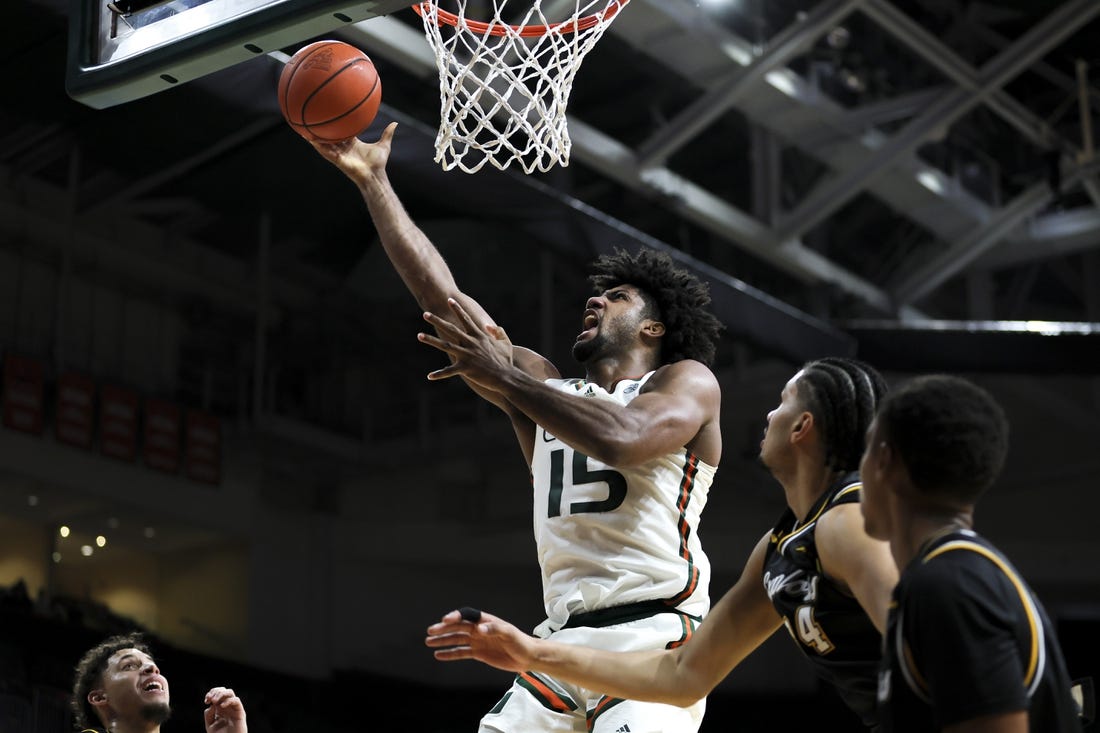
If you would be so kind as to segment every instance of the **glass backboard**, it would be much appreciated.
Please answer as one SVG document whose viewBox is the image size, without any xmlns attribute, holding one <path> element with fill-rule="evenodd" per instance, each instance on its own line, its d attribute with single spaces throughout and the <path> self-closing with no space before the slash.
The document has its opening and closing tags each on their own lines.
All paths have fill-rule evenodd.
<svg viewBox="0 0 1100 733">
<path fill-rule="evenodd" d="M 227 67 L 368 18 L 387 14 L 411 5 L 410 0 L 134 0 L 71 0 L 69 43 L 66 85 L 69 96 L 94 108 L 109 107 L 153 94 Z"/>
</svg>

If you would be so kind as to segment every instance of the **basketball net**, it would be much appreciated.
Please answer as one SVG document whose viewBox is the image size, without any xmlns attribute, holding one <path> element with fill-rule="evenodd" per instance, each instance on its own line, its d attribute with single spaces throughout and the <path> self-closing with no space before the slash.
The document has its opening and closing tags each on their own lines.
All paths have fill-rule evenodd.
<svg viewBox="0 0 1100 733">
<path fill-rule="evenodd" d="M 505 22 L 504 13 L 508 0 L 491 0 L 494 16 L 488 21 L 471 20 L 465 16 L 467 0 L 456 0 L 457 14 L 440 9 L 438 0 L 431 0 L 412 6 L 422 18 L 428 42 L 434 51 L 440 75 L 441 121 L 436 141 L 436 160 L 446 171 L 457 167 L 470 174 L 479 171 L 487 162 L 504 171 L 514 161 L 528 174 L 536 170 L 545 172 L 556 164 L 568 165 L 571 146 L 566 117 L 566 110 L 575 75 L 582 61 L 628 0 L 524 0 L 512 3 L 526 8 L 518 23 Z M 572 6 L 572 15 L 564 19 L 551 20 L 542 6 Z"/>
</svg>

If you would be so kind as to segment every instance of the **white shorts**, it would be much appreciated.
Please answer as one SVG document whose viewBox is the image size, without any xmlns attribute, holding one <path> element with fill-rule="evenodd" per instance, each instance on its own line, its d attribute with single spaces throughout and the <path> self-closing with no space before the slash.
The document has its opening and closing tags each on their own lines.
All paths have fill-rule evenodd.
<svg viewBox="0 0 1100 733">
<path fill-rule="evenodd" d="M 701 724 L 705 707 L 705 698 L 686 708 L 660 703 L 641 702 L 607 697 L 598 692 L 564 682 L 543 674 L 527 672 L 517 676 L 509 690 L 491 711 L 482 718 L 479 729 L 481 733 L 696 733 Z M 685 615 L 677 613 L 661 613 L 649 617 L 612 626 L 566 628 L 545 636 L 558 642 L 619 651 L 662 649 L 671 643 L 677 645 L 689 638 L 697 622 Z"/>
</svg>

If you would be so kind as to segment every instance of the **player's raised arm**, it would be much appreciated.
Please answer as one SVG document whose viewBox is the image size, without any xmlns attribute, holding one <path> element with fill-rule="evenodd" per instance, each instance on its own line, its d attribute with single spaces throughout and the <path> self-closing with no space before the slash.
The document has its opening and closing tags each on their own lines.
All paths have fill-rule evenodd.
<svg viewBox="0 0 1100 733">
<path fill-rule="evenodd" d="M 448 297 L 459 300 L 479 325 L 491 324 L 492 320 L 481 306 L 461 292 L 441 254 L 408 214 L 389 181 L 386 168 L 397 123 L 392 121 L 385 129 L 377 143 L 367 143 L 355 138 L 335 143 L 312 142 L 313 147 L 347 176 L 358 188 L 366 204 L 388 258 L 422 309 L 444 313 Z"/>
<path fill-rule="evenodd" d="M 393 122 L 385 128 L 379 140 L 372 144 L 353 138 L 336 143 L 311 142 L 316 150 L 345 174 L 358 188 L 367 206 L 386 254 L 409 291 L 424 311 L 443 311 L 449 298 L 460 302 L 480 328 L 497 325 L 479 303 L 461 291 L 440 252 L 410 217 L 389 181 L 386 168 L 397 123 Z M 471 384 L 481 396 L 504 410 L 511 418 L 525 456 L 530 460 L 530 443 L 533 439 L 534 428 L 529 419 L 514 409 L 501 396 Z M 558 375 L 556 369 L 546 360 L 533 352 L 525 350 L 513 360 L 517 367 L 541 379 Z"/>
</svg>

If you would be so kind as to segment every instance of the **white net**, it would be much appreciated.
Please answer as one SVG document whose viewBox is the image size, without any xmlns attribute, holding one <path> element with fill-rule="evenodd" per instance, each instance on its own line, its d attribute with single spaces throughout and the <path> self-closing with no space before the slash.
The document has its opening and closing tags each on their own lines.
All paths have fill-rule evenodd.
<svg viewBox="0 0 1100 733">
<path fill-rule="evenodd" d="M 503 170 L 515 161 L 527 173 L 548 170 L 555 165 L 568 165 L 571 146 L 565 110 L 580 63 L 628 0 L 521 0 L 510 3 L 517 19 L 508 23 L 506 10 L 509 0 L 491 0 L 493 16 L 487 20 L 475 20 L 465 17 L 467 0 L 456 0 L 456 13 L 441 8 L 436 0 L 413 6 L 423 18 L 426 35 L 435 54 L 440 75 L 441 121 L 437 137 L 435 159 L 446 171 L 457 167 L 472 174 L 488 163 Z"/>
</svg>

